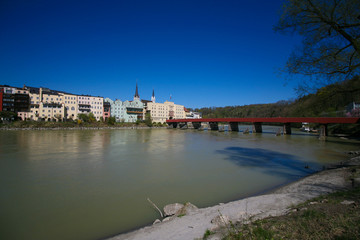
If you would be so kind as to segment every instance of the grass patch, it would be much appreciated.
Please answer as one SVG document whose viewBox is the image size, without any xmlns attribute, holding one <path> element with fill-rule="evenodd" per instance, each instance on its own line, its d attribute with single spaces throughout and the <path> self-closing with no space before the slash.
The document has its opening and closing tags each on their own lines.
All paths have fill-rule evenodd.
<svg viewBox="0 0 360 240">
<path fill-rule="evenodd" d="M 213 232 L 208 229 L 207 229 L 204 234 L 203 236 L 203 240 L 205 240 L 211 235 L 215 233 Z"/>
<path fill-rule="evenodd" d="M 227 229 L 223 239 L 231 240 L 254 239 L 359 239 L 360 233 L 360 187 L 346 191 L 338 192 L 316 198 L 294 207 L 294 211 L 287 215 L 267 218 L 262 220 L 258 220 L 248 224 L 237 224 L 234 229 L 230 231 Z M 352 204 L 341 204 L 343 200 L 354 201 Z"/>
</svg>

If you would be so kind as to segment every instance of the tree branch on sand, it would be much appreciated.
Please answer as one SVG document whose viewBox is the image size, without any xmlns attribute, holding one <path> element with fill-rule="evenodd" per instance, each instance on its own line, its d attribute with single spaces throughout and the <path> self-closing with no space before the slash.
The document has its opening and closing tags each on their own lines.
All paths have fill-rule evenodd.
<svg viewBox="0 0 360 240">
<path fill-rule="evenodd" d="M 158 210 L 162 218 L 164 217 L 162 212 L 148 197 L 147 200 L 148 200 L 151 205 L 152 203 L 152 206 Z"/>
</svg>

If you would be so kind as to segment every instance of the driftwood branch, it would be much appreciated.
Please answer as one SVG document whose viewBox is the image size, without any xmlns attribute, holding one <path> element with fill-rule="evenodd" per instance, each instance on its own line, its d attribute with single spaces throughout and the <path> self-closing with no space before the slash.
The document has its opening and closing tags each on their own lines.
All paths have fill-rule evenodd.
<svg viewBox="0 0 360 240">
<path fill-rule="evenodd" d="M 163 214 L 159 208 L 148 198 L 146 199 L 148 200 L 151 205 L 152 203 L 152 206 L 158 210 L 162 218 L 163 218 Z"/>
</svg>

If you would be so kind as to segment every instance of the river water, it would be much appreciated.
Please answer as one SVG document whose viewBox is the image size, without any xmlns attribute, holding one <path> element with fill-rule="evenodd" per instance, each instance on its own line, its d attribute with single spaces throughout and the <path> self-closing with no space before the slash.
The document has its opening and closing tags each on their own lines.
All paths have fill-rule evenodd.
<svg viewBox="0 0 360 240">
<path fill-rule="evenodd" d="M 147 201 L 148 197 L 160 207 L 170 203 L 181 203 L 190 202 L 201 208 L 254 195 L 295 180 L 321 169 L 324 165 L 341 161 L 346 159 L 345 151 L 358 150 L 359 142 L 332 138 L 320 142 L 316 136 L 293 132 L 291 136 L 275 136 L 276 127 L 265 127 L 263 134 L 246 134 L 234 132 L 222 132 L 170 129 L 152 129 L 86 130 L 0 131 L 0 239 L 101 239 L 134 229 L 152 223 L 160 215 Z"/>
</svg>

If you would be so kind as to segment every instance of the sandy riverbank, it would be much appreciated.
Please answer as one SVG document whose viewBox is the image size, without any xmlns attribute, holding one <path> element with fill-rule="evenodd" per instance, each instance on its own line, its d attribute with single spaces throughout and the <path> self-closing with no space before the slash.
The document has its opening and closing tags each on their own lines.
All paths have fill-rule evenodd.
<svg viewBox="0 0 360 240">
<path fill-rule="evenodd" d="M 248 198 L 228 203 L 206 208 L 199 209 L 181 217 L 174 217 L 170 220 L 150 226 L 128 233 L 109 238 L 110 240 L 137 239 L 171 239 L 175 240 L 192 239 L 201 239 L 207 229 L 215 229 L 219 227 L 214 220 L 220 216 L 224 219 L 230 219 L 233 223 L 264 218 L 270 216 L 277 216 L 285 214 L 289 211 L 289 207 L 321 195 L 351 187 L 352 183 L 350 179 L 351 174 L 350 167 L 354 165 L 360 166 L 360 157 L 355 157 L 345 163 L 340 167 L 335 169 L 322 171 L 280 188 L 268 194 Z"/>
</svg>

